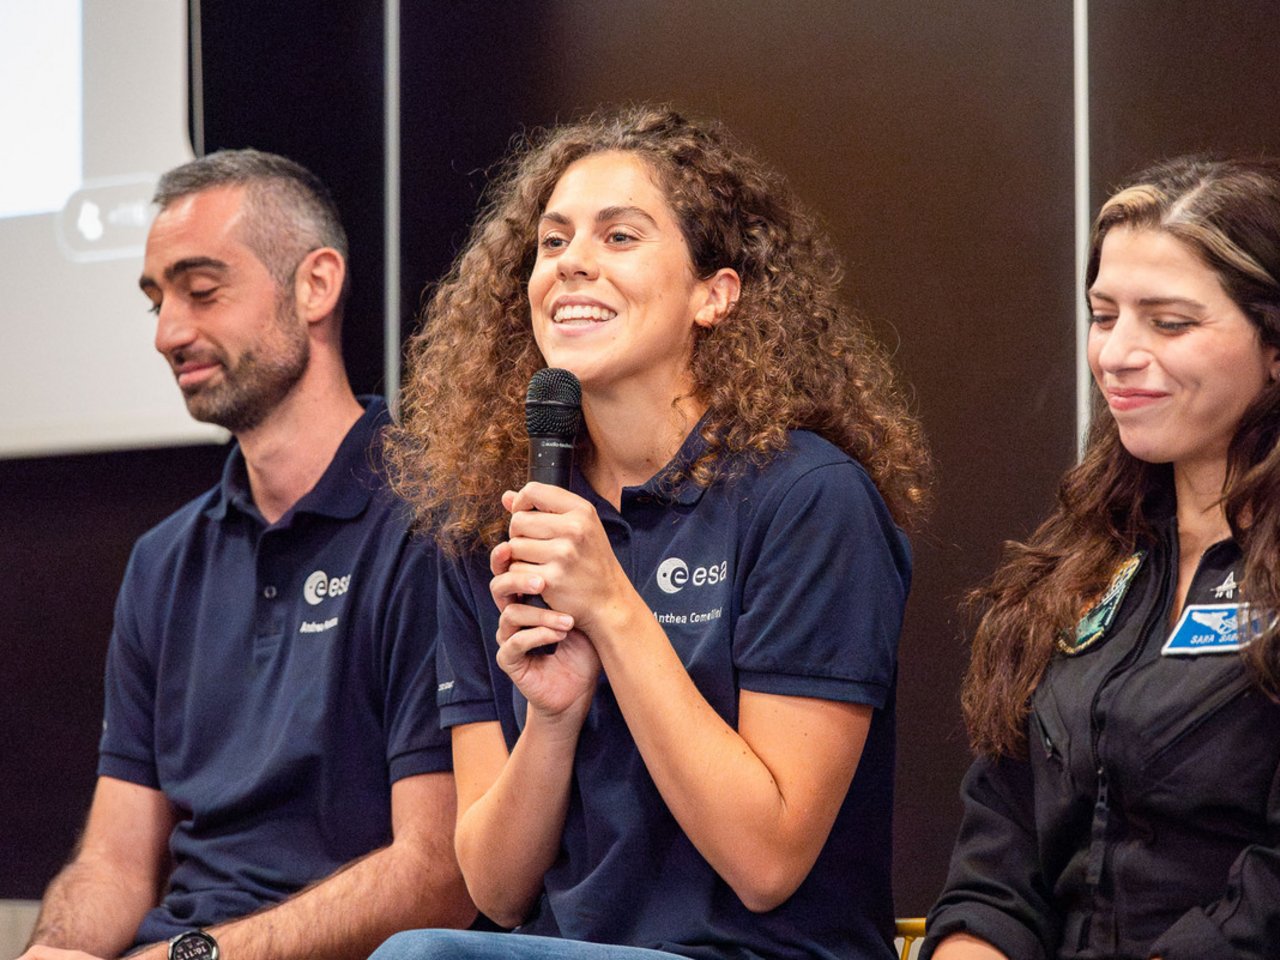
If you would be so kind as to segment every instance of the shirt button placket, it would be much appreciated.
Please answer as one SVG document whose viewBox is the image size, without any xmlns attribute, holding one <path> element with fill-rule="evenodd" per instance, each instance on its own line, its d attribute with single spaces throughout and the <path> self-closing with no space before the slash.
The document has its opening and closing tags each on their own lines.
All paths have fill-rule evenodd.
<svg viewBox="0 0 1280 960">
<path fill-rule="evenodd" d="M 273 560 L 272 538 L 268 532 L 259 542 L 257 553 L 257 564 L 260 601 L 258 602 L 257 638 L 259 645 L 264 641 L 278 641 L 284 629 L 285 606 L 278 587 L 279 579 L 277 565 Z"/>
</svg>

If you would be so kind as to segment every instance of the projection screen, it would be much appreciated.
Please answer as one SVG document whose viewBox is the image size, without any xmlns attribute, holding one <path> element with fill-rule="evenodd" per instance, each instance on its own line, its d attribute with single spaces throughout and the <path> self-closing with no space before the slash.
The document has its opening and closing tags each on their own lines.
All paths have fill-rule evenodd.
<svg viewBox="0 0 1280 960">
<path fill-rule="evenodd" d="M 190 420 L 166 363 L 153 349 L 153 319 L 137 284 L 146 232 L 153 214 L 149 200 L 159 173 L 192 157 L 187 131 L 187 5 L 176 0 L 3 0 L 0 9 L 0 252 L 5 279 L 0 315 L 0 456 L 29 456 L 223 440 L 225 432 Z"/>
</svg>

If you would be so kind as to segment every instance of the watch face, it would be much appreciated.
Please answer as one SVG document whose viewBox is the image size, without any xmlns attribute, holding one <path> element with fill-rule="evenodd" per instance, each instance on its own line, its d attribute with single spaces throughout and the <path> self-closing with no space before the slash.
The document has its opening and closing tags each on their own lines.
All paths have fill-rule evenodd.
<svg viewBox="0 0 1280 960">
<path fill-rule="evenodd" d="M 216 941 L 210 936 L 200 931 L 191 931 L 173 938 L 170 942 L 168 954 L 169 960 L 218 960 L 218 949 Z"/>
</svg>

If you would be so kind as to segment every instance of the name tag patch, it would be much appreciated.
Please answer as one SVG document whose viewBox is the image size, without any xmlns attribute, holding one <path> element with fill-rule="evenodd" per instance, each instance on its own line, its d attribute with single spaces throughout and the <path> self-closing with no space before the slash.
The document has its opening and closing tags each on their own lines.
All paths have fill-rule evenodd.
<svg viewBox="0 0 1280 960">
<path fill-rule="evenodd" d="M 1239 623 L 1242 607 L 1236 604 L 1214 605 L 1210 603 L 1186 607 L 1161 651 L 1165 656 L 1231 652 L 1241 650 L 1249 641 L 1242 637 Z"/>
</svg>

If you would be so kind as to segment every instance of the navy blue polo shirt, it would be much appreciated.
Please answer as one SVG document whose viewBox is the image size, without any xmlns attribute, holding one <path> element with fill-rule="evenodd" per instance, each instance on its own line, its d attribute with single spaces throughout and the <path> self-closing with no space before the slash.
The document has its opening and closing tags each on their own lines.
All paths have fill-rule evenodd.
<svg viewBox="0 0 1280 960">
<path fill-rule="evenodd" d="M 163 791 L 179 813 L 170 844 L 174 866 L 165 898 L 142 922 L 136 942 L 152 942 L 189 928 L 237 917 L 275 902 L 391 840 L 390 785 L 402 777 L 451 769 L 451 756 L 434 701 L 435 550 L 409 536 L 407 510 L 389 493 L 379 466 L 380 429 L 389 417 L 382 399 L 362 398 L 367 406 L 317 485 L 274 525 L 266 525 L 251 500 L 243 455 L 233 448 L 219 485 L 145 534 L 135 547 L 119 594 L 106 672 L 106 705 L 98 773 Z"/>
<path fill-rule="evenodd" d="M 577 746 L 570 803 L 559 855 L 545 878 L 545 897 L 520 932 L 661 949 L 692 957 L 891 958 L 893 909 L 890 885 L 896 647 L 910 576 L 910 549 L 862 466 L 813 433 L 792 432 L 788 449 L 765 464 L 705 489 L 687 481 L 670 491 L 656 481 L 622 491 L 620 511 L 601 498 L 575 473 L 571 488 L 594 504 L 620 563 L 663 627 L 701 693 L 727 722 L 736 726 L 740 690 L 868 704 L 876 709 L 856 776 L 811 874 L 788 901 L 765 914 L 752 914 L 702 858 L 665 807 L 603 676 Z M 489 594 L 487 557 L 445 560 L 441 575 L 439 661 L 441 718 L 446 726 L 498 720 L 510 748 L 519 735 L 521 717 L 513 685 L 495 663 L 497 612 Z M 677 456 L 688 461 L 703 448 L 695 430 Z"/>
</svg>

